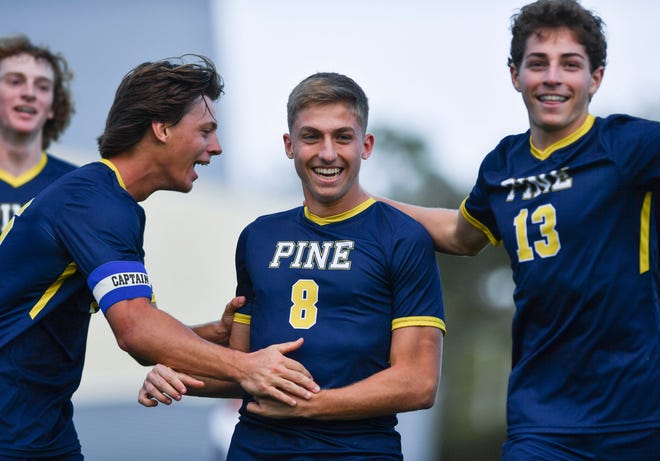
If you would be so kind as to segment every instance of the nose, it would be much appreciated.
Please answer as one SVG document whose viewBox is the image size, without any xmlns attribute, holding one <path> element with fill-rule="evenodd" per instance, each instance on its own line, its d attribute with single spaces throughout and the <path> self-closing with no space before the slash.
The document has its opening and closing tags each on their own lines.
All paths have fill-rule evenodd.
<svg viewBox="0 0 660 461">
<path fill-rule="evenodd" d="M 561 82 L 561 78 L 560 65 L 557 63 L 551 63 L 547 68 L 545 75 L 545 80 L 547 84 L 557 84 Z"/>
<path fill-rule="evenodd" d="M 220 155 L 222 152 L 222 147 L 219 141 L 218 135 L 214 133 L 210 142 L 207 150 L 209 154 L 209 155 L 213 156 L 214 155 Z"/>
<path fill-rule="evenodd" d="M 30 82 L 26 82 L 22 85 L 22 89 L 21 96 L 24 98 L 28 100 L 34 100 L 36 97 L 36 88 L 34 83 Z"/>
<path fill-rule="evenodd" d="M 318 155 L 317 153 L 318 158 L 324 162 L 331 163 L 337 157 L 337 153 L 333 142 L 329 139 L 325 139 L 319 147 Z"/>
</svg>

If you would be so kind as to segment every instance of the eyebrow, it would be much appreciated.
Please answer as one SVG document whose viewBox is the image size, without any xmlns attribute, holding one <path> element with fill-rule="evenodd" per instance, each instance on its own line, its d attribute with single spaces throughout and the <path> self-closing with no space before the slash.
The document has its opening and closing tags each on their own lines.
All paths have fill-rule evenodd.
<svg viewBox="0 0 660 461">
<path fill-rule="evenodd" d="M 562 58 L 579 58 L 585 60 L 588 58 L 584 55 L 576 52 L 570 52 L 568 53 L 564 53 L 559 56 Z M 546 58 L 548 55 L 548 53 L 538 52 L 532 52 L 525 56 L 524 59 L 533 58 Z"/>
<path fill-rule="evenodd" d="M 331 130 L 331 133 L 339 133 L 346 132 L 357 133 L 357 132 L 353 127 L 349 126 L 345 126 L 343 127 L 339 127 L 335 129 Z M 307 131 L 322 132 L 323 130 L 313 126 L 301 126 L 298 131 L 300 132 Z"/>
<path fill-rule="evenodd" d="M 0 74 L 0 79 L 2 79 L 8 76 L 17 76 L 25 78 L 29 77 L 24 72 L 14 71 L 9 71 L 3 74 Z M 51 82 L 51 83 L 55 80 L 46 76 L 40 75 L 35 78 L 36 81 L 44 81 Z"/>
</svg>

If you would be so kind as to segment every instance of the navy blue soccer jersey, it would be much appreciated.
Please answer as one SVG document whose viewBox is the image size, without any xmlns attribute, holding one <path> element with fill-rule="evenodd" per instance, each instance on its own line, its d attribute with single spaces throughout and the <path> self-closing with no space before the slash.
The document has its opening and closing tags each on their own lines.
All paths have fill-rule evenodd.
<svg viewBox="0 0 660 461">
<path fill-rule="evenodd" d="M 590 116 L 577 132 L 542 151 L 532 146 L 529 133 L 506 137 L 483 161 L 475 187 L 461 207 L 465 218 L 488 235 L 493 245 L 502 242 L 512 261 L 516 310 L 513 322 L 513 353 L 507 405 L 509 435 L 522 432 L 577 433 L 621 431 L 658 427 L 660 423 L 660 300 L 659 249 L 660 123 L 617 114 L 604 119 Z"/>
<path fill-rule="evenodd" d="M 4 171 L 0 170 L 0 232 L 2 231 L 16 211 L 24 204 L 57 178 L 77 167 L 73 165 L 43 152 L 42 153 L 39 163 L 29 170 L 17 177 L 11 175 Z"/>
<path fill-rule="evenodd" d="M 236 321 L 250 323 L 250 349 L 255 350 L 304 336 L 304 345 L 289 356 L 305 365 L 322 389 L 343 387 L 364 379 L 388 367 L 392 329 L 410 326 L 429 326 L 444 329 L 443 301 L 439 273 L 430 236 L 419 224 L 388 205 L 369 199 L 355 209 L 331 218 L 318 218 L 303 207 L 261 217 L 245 228 L 238 241 L 236 259 L 238 284 L 237 295 L 245 295 L 249 302 L 236 317 Z M 343 454 L 356 454 L 377 459 L 400 459 L 400 438 L 394 430 L 396 415 L 355 421 L 270 420 L 248 413 L 243 406 L 241 419 L 233 438 L 230 459 L 288 459 L 292 455 L 313 457 L 322 454 L 339 458 Z"/>
<path fill-rule="evenodd" d="M 83 166 L 57 180 L 19 210 L 0 237 L 0 390 L 0 454 L 19 457 L 57 456 L 74 452 L 80 448 L 72 419 L 71 397 L 79 384 L 82 372 L 90 314 L 100 306 L 103 311 L 119 300 L 143 296 L 151 299 L 151 290 L 143 263 L 144 255 L 142 247 L 145 217 L 142 209 L 126 191 L 120 177 L 110 162 L 104 161 Z"/>
</svg>

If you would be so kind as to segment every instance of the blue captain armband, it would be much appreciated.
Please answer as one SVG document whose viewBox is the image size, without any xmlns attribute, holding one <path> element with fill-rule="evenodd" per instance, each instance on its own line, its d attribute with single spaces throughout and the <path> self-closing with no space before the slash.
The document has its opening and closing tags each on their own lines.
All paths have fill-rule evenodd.
<svg viewBox="0 0 660 461">
<path fill-rule="evenodd" d="M 120 301 L 142 297 L 152 300 L 152 290 L 146 270 L 144 266 L 141 262 L 133 261 L 113 261 L 102 265 L 95 269 L 89 276 L 87 280 L 88 285 L 92 293 L 102 312 L 105 314 L 108 308 L 114 304 Z"/>
</svg>

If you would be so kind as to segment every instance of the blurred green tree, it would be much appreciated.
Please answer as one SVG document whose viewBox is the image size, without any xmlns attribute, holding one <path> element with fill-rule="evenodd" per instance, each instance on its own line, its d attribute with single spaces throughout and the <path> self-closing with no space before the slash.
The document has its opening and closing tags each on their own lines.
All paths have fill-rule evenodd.
<svg viewBox="0 0 660 461">
<path fill-rule="evenodd" d="M 479 256 L 471 258 L 437 254 L 443 285 L 447 330 L 444 345 L 443 369 L 438 401 L 435 406 L 437 441 L 433 449 L 441 461 L 493 461 L 499 459 L 501 447 L 505 437 L 505 411 L 506 389 L 510 364 L 510 324 L 513 313 L 513 284 L 506 254 L 503 248 L 487 247 Z M 380 126 L 373 130 L 377 140 L 376 149 L 379 173 L 378 191 L 370 191 L 397 200 L 424 206 L 457 208 L 469 191 L 458 191 L 434 167 L 435 161 L 422 137 L 386 126 Z"/>
</svg>

